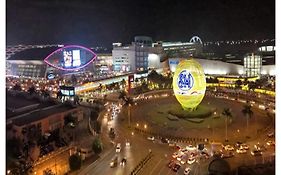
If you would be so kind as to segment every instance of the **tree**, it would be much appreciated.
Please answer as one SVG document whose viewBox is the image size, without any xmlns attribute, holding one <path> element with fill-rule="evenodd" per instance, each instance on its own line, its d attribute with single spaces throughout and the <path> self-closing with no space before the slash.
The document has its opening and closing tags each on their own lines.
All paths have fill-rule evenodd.
<svg viewBox="0 0 281 175">
<path fill-rule="evenodd" d="M 228 136 L 227 133 L 228 135 L 227 130 L 228 118 L 233 116 L 232 115 L 232 114 L 229 108 L 224 108 L 222 114 L 223 115 L 225 116 L 225 129 L 226 127 L 225 134 L 225 140 L 228 141 Z"/>
<path fill-rule="evenodd" d="M 78 170 L 80 169 L 82 165 L 82 161 L 81 157 L 77 154 L 73 154 L 75 155 L 71 155 L 69 158 L 69 166 L 72 171 Z"/>
<path fill-rule="evenodd" d="M 253 115 L 253 111 L 251 110 L 251 106 L 248 102 L 247 104 L 243 106 L 242 112 L 243 114 L 246 118 L 247 128 L 247 133 L 246 131 L 247 136 L 245 137 L 248 137 L 248 133 L 249 121 L 249 117 L 250 119 Z"/>
<path fill-rule="evenodd" d="M 97 138 L 93 141 L 93 146 L 92 147 L 93 151 L 97 154 L 101 153 L 102 149 L 102 145 L 101 141 Z"/>
<path fill-rule="evenodd" d="M 241 80 L 240 79 L 236 81 L 235 84 L 236 89 L 237 88 L 241 88 L 242 84 L 243 84 Z"/>
</svg>

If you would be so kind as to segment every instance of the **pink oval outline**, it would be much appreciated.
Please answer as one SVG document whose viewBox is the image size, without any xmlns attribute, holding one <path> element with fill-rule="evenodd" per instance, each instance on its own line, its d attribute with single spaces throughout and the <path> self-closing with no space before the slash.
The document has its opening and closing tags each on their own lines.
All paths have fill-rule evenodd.
<svg viewBox="0 0 281 175">
<path fill-rule="evenodd" d="M 87 66 L 88 65 L 96 59 L 97 55 L 96 53 L 95 53 L 91 50 L 90 49 L 83 46 L 75 45 L 69 45 L 62 47 L 54 51 L 45 58 L 44 61 L 45 63 L 60 70 L 69 71 L 71 71 L 78 70 Z M 56 66 L 57 65 L 54 65 L 47 61 L 49 58 L 50 57 L 57 52 L 58 52 L 65 48 L 69 48 L 71 47 L 75 47 L 87 50 L 88 51 L 94 55 L 94 57 L 88 62 L 84 65 L 76 68 L 69 68 L 69 69 Z"/>
</svg>

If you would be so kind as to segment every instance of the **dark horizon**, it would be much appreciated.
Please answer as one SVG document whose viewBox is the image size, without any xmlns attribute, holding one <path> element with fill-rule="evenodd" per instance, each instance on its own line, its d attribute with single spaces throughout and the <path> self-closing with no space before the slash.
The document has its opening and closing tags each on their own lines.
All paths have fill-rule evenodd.
<svg viewBox="0 0 281 175">
<path fill-rule="evenodd" d="M 143 35 L 152 37 L 153 41 L 188 41 L 192 36 L 197 35 L 204 41 L 254 39 L 275 38 L 275 0 L 265 1 L 243 0 L 231 1 L 222 0 L 210 1 L 171 1 L 161 0 L 156 2 L 152 1 L 134 1 L 134 3 L 128 0 L 118 1 L 112 1 L 92 2 L 88 0 L 79 1 L 53 0 L 7 0 L 6 5 L 6 45 L 27 44 L 80 44 L 85 45 L 110 47 L 113 42 L 132 43 L 134 36 Z"/>
</svg>

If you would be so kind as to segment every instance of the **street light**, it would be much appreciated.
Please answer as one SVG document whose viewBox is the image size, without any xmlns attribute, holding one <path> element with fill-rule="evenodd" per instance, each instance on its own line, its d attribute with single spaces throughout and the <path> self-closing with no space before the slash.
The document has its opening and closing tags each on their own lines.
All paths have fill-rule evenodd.
<svg viewBox="0 0 281 175">
<path fill-rule="evenodd" d="M 136 126 L 138 127 L 139 125 L 137 122 Z"/>
<path fill-rule="evenodd" d="M 145 130 L 147 127 L 146 123 L 144 126 Z"/>
<path fill-rule="evenodd" d="M 10 170 L 7 170 L 7 174 L 10 174 Z"/>
</svg>

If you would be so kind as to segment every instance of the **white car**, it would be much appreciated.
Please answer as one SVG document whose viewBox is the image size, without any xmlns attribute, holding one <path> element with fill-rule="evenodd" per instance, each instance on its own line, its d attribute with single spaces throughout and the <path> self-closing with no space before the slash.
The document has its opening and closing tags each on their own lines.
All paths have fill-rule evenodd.
<svg viewBox="0 0 281 175">
<path fill-rule="evenodd" d="M 187 167 L 186 169 L 185 167 L 184 175 L 189 175 L 191 171 L 191 168 Z"/>
<path fill-rule="evenodd" d="M 249 149 L 249 146 L 246 144 L 244 143 L 240 145 L 240 148 L 247 150 Z"/>
<path fill-rule="evenodd" d="M 237 153 L 242 154 L 243 154 L 247 152 L 247 150 L 242 148 L 238 148 L 236 151 Z"/>
<path fill-rule="evenodd" d="M 228 151 L 234 151 L 234 147 L 230 145 L 226 145 L 225 147 L 224 145 L 224 149 Z"/>
<path fill-rule="evenodd" d="M 126 142 L 126 147 L 130 147 L 130 143 L 127 139 Z"/>
<path fill-rule="evenodd" d="M 116 147 L 116 151 L 117 153 L 121 152 L 121 143 L 118 143 Z"/>
<path fill-rule="evenodd" d="M 268 141 L 266 144 L 269 146 L 275 146 L 275 142 L 273 141 Z"/>
<path fill-rule="evenodd" d="M 188 164 L 192 164 L 196 161 L 195 157 L 190 157 L 187 162 Z"/>
<path fill-rule="evenodd" d="M 154 141 L 156 139 L 152 136 L 147 137 L 148 140 Z"/>
</svg>

